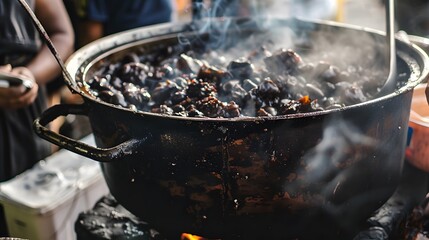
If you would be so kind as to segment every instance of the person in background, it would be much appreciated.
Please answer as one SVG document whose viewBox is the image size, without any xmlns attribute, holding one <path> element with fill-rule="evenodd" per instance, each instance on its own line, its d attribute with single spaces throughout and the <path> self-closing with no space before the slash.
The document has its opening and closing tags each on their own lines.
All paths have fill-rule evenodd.
<svg viewBox="0 0 429 240">
<path fill-rule="evenodd" d="M 173 0 L 159 0 L 155 1 L 143 0 L 76 0 L 76 9 L 80 19 L 78 29 L 78 43 L 80 47 L 101 37 L 127 30 L 139 27 L 168 22 L 172 20 L 172 16 L 174 12 L 174 4 Z"/>
<path fill-rule="evenodd" d="M 18 1 L 6 0 L 0 0 L 0 72 L 20 77 L 24 77 L 33 81 L 33 87 L 27 91 L 24 86 L 12 87 L 0 87 L 0 182 L 8 180 L 30 168 L 36 163 L 51 154 L 51 147 L 49 143 L 36 135 L 33 130 L 33 122 L 46 108 L 47 95 L 45 89 L 46 84 L 56 78 L 61 73 L 61 69 L 47 46 L 42 43 L 40 36 L 28 15 Z M 26 0 L 46 30 L 62 59 L 66 59 L 73 51 L 74 35 L 71 23 L 65 10 L 62 0 Z M 7 234 L 1 219 L 3 215 L 0 208 L 0 236 Z"/>
</svg>

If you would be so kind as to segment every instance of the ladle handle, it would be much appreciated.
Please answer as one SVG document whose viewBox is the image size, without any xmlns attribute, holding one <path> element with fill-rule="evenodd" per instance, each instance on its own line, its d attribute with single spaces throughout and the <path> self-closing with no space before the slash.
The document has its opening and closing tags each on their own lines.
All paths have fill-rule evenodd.
<svg viewBox="0 0 429 240">
<path fill-rule="evenodd" d="M 396 70 L 396 52 L 395 31 L 395 5 L 394 0 L 386 0 L 386 31 L 387 41 L 389 48 L 389 66 L 391 70 L 390 72 L 394 74 L 395 74 L 395 76 L 391 76 L 396 78 L 396 71 L 392 71 L 392 69 Z"/>
<path fill-rule="evenodd" d="M 381 88 L 377 96 L 383 96 L 393 92 L 395 90 L 397 81 L 397 68 L 396 53 L 395 30 L 395 5 L 394 0 L 385 0 L 386 24 L 386 43 L 388 47 L 387 55 L 388 59 L 389 69 L 389 73 L 386 80 L 384 84 Z"/>
<path fill-rule="evenodd" d="M 90 158 L 99 162 L 111 162 L 133 156 L 139 152 L 150 137 L 148 136 L 142 139 L 132 139 L 110 148 L 102 148 L 94 147 L 60 134 L 54 132 L 50 130 L 45 126 L 60 116 L 66 116 L 71 114 L 88 116 L 88 110 L 85 104 L 78 105 L 74 104 L 63 104 L 61 105 L 56 105 L 48 109 L 38 118 L 34 122 L 33 126 L 37 135 L 46 140 L 56 145 L 88 158 Z"/>
</svg>

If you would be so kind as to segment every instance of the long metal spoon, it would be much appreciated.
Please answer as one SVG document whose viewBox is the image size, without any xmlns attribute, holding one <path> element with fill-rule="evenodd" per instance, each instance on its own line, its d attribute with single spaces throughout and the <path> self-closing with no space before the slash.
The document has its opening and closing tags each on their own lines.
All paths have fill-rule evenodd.
<svg viewBox="0 0 429 240">
<path fill-rule="evenodd" d="M 386 81 L 380 90 L 378 94 L 380 97 L 393 92 L 396 86 L 397 66 L 396 60 L 396 56 L 395 31 L 395 9 L 394 0 L 386 0 L 386 4 L 385 8 L 386 12 L 386 37 L 388 49 L 389 67 L 389 74 Z"/>
</svg>

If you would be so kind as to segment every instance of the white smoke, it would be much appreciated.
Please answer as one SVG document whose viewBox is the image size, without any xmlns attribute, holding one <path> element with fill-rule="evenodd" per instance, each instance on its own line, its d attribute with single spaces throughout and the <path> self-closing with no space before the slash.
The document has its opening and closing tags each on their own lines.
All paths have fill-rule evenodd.
<svg viewBox="0 0 429 240">
<path fill-rule="evenodd" d="M 266 1 L 256 0 L 249 0 L 245 2 L 245 6 L 249 9 L 241 11 L 242 15 L 256 16 L 273 17 L 287 18 L 294 17 L 308 19 L 313 19 L 334 20 L 336 16 L 338 8 L 337 0 L 270 0 Z"/>
</svg>

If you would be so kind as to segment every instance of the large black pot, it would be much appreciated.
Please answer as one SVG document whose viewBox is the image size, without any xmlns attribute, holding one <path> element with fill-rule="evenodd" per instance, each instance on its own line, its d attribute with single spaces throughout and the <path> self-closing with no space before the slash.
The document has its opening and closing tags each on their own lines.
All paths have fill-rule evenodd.
<svg viewBox="0 0 429 240">
<path fill-rule="evenodd" d="M 100 101 L 88 94 L 82 86 L 82 81 L 89 78 L 99 64 L 107 59 L 119 59 L 126 53 L 142 47 L 150 49 L 165 43 L 176 44 L 178 34 L 193 32 L 189 24 L 167 24 L 137 29 L 110 36 L 86 46 L 75 53 L 67 63 L 67 68 L 71 76 L 67 81 L 71 90 L 84 98 L 83 105 L 59 105 L 47 110 L 35 123 L 37 135 L 57 145 L 102 163 L 102 169 L 110 191 L 121 204 L 133 213 L 150 223 L 164 235 L 174 238 L 184 231 L 212 238 L 233 239 L 264 239 L 268 238 L 285 239 L 298 236 L 302 238 L 352 236 L 359 228 L 369 213 L 376 209 L 392 194 L 400 178 L 406 141 L 412 89 L 429 75 L 427 55 L 417 47 L 397 40 L 399 71 L 408 75 L 399 89 L 387 95 L 362 103 L 342 108 L 317 112 L 274 117 L 219 119 L 177 117 L 134 111 Z M 277 31 L 292 30 L 300 40 L 310 44 L 316 39 L 325 38 L 334 46 L 353 45 L 357 50 L 367 43 L 349 41 L 343 42 L 340 36 L 365 36 L 377 44 L 376 50 L 383 53 L 385 37 L 381 32 L 333 23 L 278 19 L 271 22 L 270 29 Z M 93 147 L 52 132 L 44 126 L 59 116 L 68 114 L 85 115 L 89 117 L 97 147 Z M 242 19 L 232 19 L 234 28 L 228 33 L 246 36 L 250 32 L 257 32 L 266 29 L 265 22 Z"/>
</svg>

